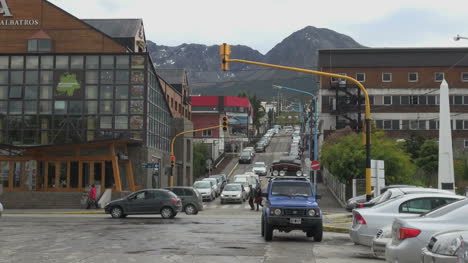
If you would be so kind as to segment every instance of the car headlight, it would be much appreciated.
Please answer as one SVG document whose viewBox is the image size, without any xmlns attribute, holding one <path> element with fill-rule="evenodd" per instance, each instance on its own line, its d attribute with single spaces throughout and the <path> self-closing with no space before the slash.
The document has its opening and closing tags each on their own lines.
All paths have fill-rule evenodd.
<svg viewBox="0 0 468 263">
<path fill-rule="evenodd" d="M 436 253 L 444 255 L 448 255 L 452 256 L 456 255 L 456 254 L 461 247 L 463 243 L 463 239 L 461 237 L 457 237 L 450 242 L 450 244 L 443 246 L 443 245 L 438 249 L 437 249 Z"/>
<path fill-rule="evenodd" d="M 225 195 L 223 194 L 221 194 L 221 197 L 225 197 Z"/>
<path fill-rule="evenodd" d="M 311 216 L 317 216 L 318 215 L 318 211 L 315 210 L 315 209 L 311 209 L 308 211 L 308 215 Z"/>
<path fill-rule="evenodd" d="M 279 175 L 280 173 L 280 176 L 284 176 L 285 175 L 285 171 L 280 171 Z"/>
<path fill-rule="evenodd" d="M 273 171 L 273 176 L 278 176 L 279 172 L 276 170 Z"/>
<path fill-rule="evenodd" d="M 241 194 L 237 194 L 236 197 L 241 197 Z"/>
<path fill-rule="evenodd" d="M 281 209 L 277 208 L 273 208 L 270 210 L 270 214 L 273 215 L 274 215 L 278 216 L 282 214 L 282 213 Z"/>
<path fill-rule="evenodd" d="M 298 176 L 302 176 L 302 171 L 297 171 L 296 174 Z"/>
</svg>

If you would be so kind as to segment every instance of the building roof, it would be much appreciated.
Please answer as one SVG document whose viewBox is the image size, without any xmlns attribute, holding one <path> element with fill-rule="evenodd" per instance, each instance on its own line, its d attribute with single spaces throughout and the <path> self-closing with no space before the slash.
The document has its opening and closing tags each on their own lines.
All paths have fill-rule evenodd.
<svg viewBox="0 0 468 263">
<path fill-rule="evenodd" d="M 243 107 L 248 108 L 250 107 L 250 103 L 249 98 L 243 97 L 224 96 L 224 106 L 239 107 Z"/>
<path fill-rule="evenodd" d="M 322 49 L 318 51 L 319 55 L 318 64 L 319 67 L 406 67 L 440 67 L 463 66 L 468 66 L 468 48 L 352 48 L 350 49 Z"/>
<path fill-rule="evenodd" d="M 82 19 L 82 21 L 113 38 L 132 38 L 137 35 L 142 23 L 142 19 Z"/>
<path fill-rule="evenodd" d="M 30 39 L 51 39 L 51 37 L 44 31 L 42 30 L 40 30 L 38 31 L 29 38 Z"/>
<path fill-rule="evenodd" d="M 196 107 L 213 106 L 218 106 L 219 102 L 218 96 L 193 96 L 189 97 L 191 98 L 192 107 Z"/>
<path fill-rule="evenodd" d="M 180 84 L 180 85 L 185 83 L 185 69 L 156 69 L 156 72 L 167 82 L 172 85 L 176 84 Z"/>
</svg>

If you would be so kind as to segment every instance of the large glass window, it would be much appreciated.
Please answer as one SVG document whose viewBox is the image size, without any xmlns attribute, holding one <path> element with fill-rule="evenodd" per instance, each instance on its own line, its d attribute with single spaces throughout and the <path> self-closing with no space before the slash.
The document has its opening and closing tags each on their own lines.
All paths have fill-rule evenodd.
<svg viewBox="0 0 468 263">
<path fill-rule="evenodd" d="M 26 68 L 29 69 L 38 69 L 39 65 L 39 57 L 35 56 L 30 56 L 26 57 Z"/>
<path fill-rule="evenodd" d="M 128 86 L 116 86 L 116 99 L 127 99 L 128 97 Z"/>
<path fill-rule="evenodd" d="M 7 99 L 8 97 L 8 86 L 0 86 L 0 99 Z"/>
<path fill-rule="evenodd" d="M 123 69 L 128 69 L 129 67 L 129 56 L 116 56 L 116 68 Z"/>
<path fill-rule="evenodd" d="M 113 101 L 100 101 L 100 113 L 103 114 L 112 114 L 113 112 Z"/>
<path fill-rule="evenodd" d="M 70 65 L 71 69 L 82 69 L 83 67 L 84 61 L 84 57 L 82 56 L 72 56 L 70 60 Z"/>
<path fill-rule="evenodd" d="M 99 67 L 99 57 L 97 56 L 87 56 L 86 59 L 86 68 L 89 69 L 98 69 Z"/>
<path fill-rule="evenodd" d="M 24 57 L 22 56 L 12 56 L 11 59 L 11 68 L 14 69 L 23 69 L 24 67 Z"/>
<path fill-rule="evenodd" d="M 40 76 L 40 83 L 43 84 L 52 84 L 53 82 L 53 72 L 51 71 L 41 71 Z"/>
<path fill-rule="evenodd" d="M 115 119 L 115 129 L 128 129 L 128 117 L 126 116 L 116 116 Z"/>
<path fill-rule="evenodd" d="M 82 101 L 70 101 L 69 104 L 69 112 L 70 114 L 81 115 L 82 111 Z"/>
<path fill-rule="evenodd" d="M 113 76 L 114 72 L 111 70 L 102 70 L 100 73 L 100 79 L 101 83 L 112 84 L 113 82 L 114 77 Z"/>
<path fill-rule="evenodd" d="M 86 113 L 89 114 L 97 114 L 97 110 L 98 106 L 97 105 L 97 101 L 86 101 Z"/>
<path fill-rule="evenodd" d="M 59 114 L 66 114 L 67 112 L 66 101 L 55 101 L 54 104 L 54 113 Z"/>
<path fill-rule="evenodd" d="M 26 84 L 39 84 L 39 75 L 38 71 L 26 71 Z"/>
<path fill-rule="evenodd" d="M 39 113 L 44 114 L 48 114 L 52 113 L 52 102 L 50 101 L 40 101 L 39 106 Z"/>
<path fill-rule="evenodd" d="M 10 87 L 9 98 L 15 99 L 22 98 L 22 86 L 12 86 Z"/>
<path fill-rule="evenodd" d="M 25 101 L 24 108 L 24 113 L 27 114 L 33 114 L 37 113 L 37 109 L 38 105 L 37 106 L 37 101 Z"/>
<path fill-rule="evenodd" d="M 9 113 L 12 114 L 22 114 L 22 109 L 23 101 L 10 101 L 9 104 Z"/>
<path fill-rule="evenodd" d="M 23 71 L 11 71 L 10 75 L 11 77 L 10 82 L 11 80 L 11 84 L 22 84 L 24 83 L 23 76 Z"/>
<path fill-rule="evenodd" d="M 98 87 L 96 86 L 86 86 L 86 99 L 97 99 L 98 97 Z"/>
<path fill-rule="evenodd" d="M 86 83 L 89 84 L 97 84 L 98 82 L 98 71 L 86 71 Z"/>
<path fill-rule="evenodd" d="M 33 40 L 28 40 L 28 52 L 51 52 L 52 50 L 52 40 L 46 39 L 31 39 Z"/>
<path fill-rule="evenodd" d="M 56 68 L 59 69 L 68 69 L 69 57 L 67 56 L 56 56 Z"/>
<path fill-rule="evenodd" d="M 52 99 L 52 87 L 48 86 L 41 86 L 40 89 L 40 99 Z"/>
<path fill-rule="evenodd" d="M 0 84 L 9 84 L 8 71 L 0 71 Z"/>
<path fill-rule="evenodd" d="M 8 69 L 9 67 L 9 56 L 0 56 L 0 69 Z"/>
<path fill-rule="evenodd" d="M 112 117 L 108 116 L 103 116 L 101 117 L 100 118 L 100 128 L 103 129 L 112 129 Z"/>
<path fill-rule="evenodd" d="M 128 101 L 124 100 L 126 101 L 116 101 L 115 104 L 115 113 L 118 114 L 128 114 Z"/>
<path fill-rule="evenodd" d="M 100 89 L 100 99 L 113 99 L 113 86 L 101 86 Z"/>
<path fill-rule="evenodd" d="M 53 56 L 42 56 L 41 59 L 41 69 L 52 69 L 53 67 Z"/>
<path fill-rule="evenodd" d="M 113 69 L 114 67 L 114 56 L 101 56 L 101 68 L 104 69 Z"/>
</svg>

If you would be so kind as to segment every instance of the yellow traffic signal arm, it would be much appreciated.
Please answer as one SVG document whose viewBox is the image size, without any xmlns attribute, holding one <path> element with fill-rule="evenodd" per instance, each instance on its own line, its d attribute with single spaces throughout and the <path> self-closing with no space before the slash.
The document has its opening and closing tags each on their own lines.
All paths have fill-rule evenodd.
<svg viewBox="0 0 468 263">
<path fill-rule="evenodd" d="M 178 136 L 183 135 L 189 133 L 197 132 L 201 131 L 214 129 L 219 128 L 224 126 L 222 125 L 215 125 L 217 126 L 213 126 L 199 129 L 192 130 L 181 132 L 175 135 L 172 140 L 171 143 L 171 156 L 174 156 L 174 146 L 175 140 Z"/>
<path fill-rule="evenodd" d="M 361 90 L 365 98 L 365 114 L 366 154 L 366 198 L 368 202 L 371 198 L 371 161 L 370 157 L 371 153 L 370 142 L 371 119 L 370 102 L 369 96 L 366 89 L 360 82 L 353 78 L 346 76 L 333 73 L 324 72 L 292 67 L 283 66 L 271 64 L 252 61 L 237 59 L 230 59 L 231 50 L 230 45 L 225 43 L 220 46 L 221 65 L 221 69 L 225 71 L 229 69 L 229 63 L 234 62 L 239 63 L 243 63 L 267 67 L 287 70 L 299 72 L 316 75 L 331 77 L 348 80 L 357 85 Z"/>
</svg>

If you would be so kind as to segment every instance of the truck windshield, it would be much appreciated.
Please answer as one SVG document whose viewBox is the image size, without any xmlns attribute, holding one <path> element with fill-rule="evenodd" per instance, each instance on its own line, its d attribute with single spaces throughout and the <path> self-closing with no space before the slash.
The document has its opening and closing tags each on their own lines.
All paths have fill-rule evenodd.
<svg viewBox="0 0 468 263">
<path fill-rule="evenodd" d="M 291 182 L 275 182 L 272 186 L 272 195 L 275 196 L 312 196 L 312 188 L 309 183 Z"/>
</svg>

